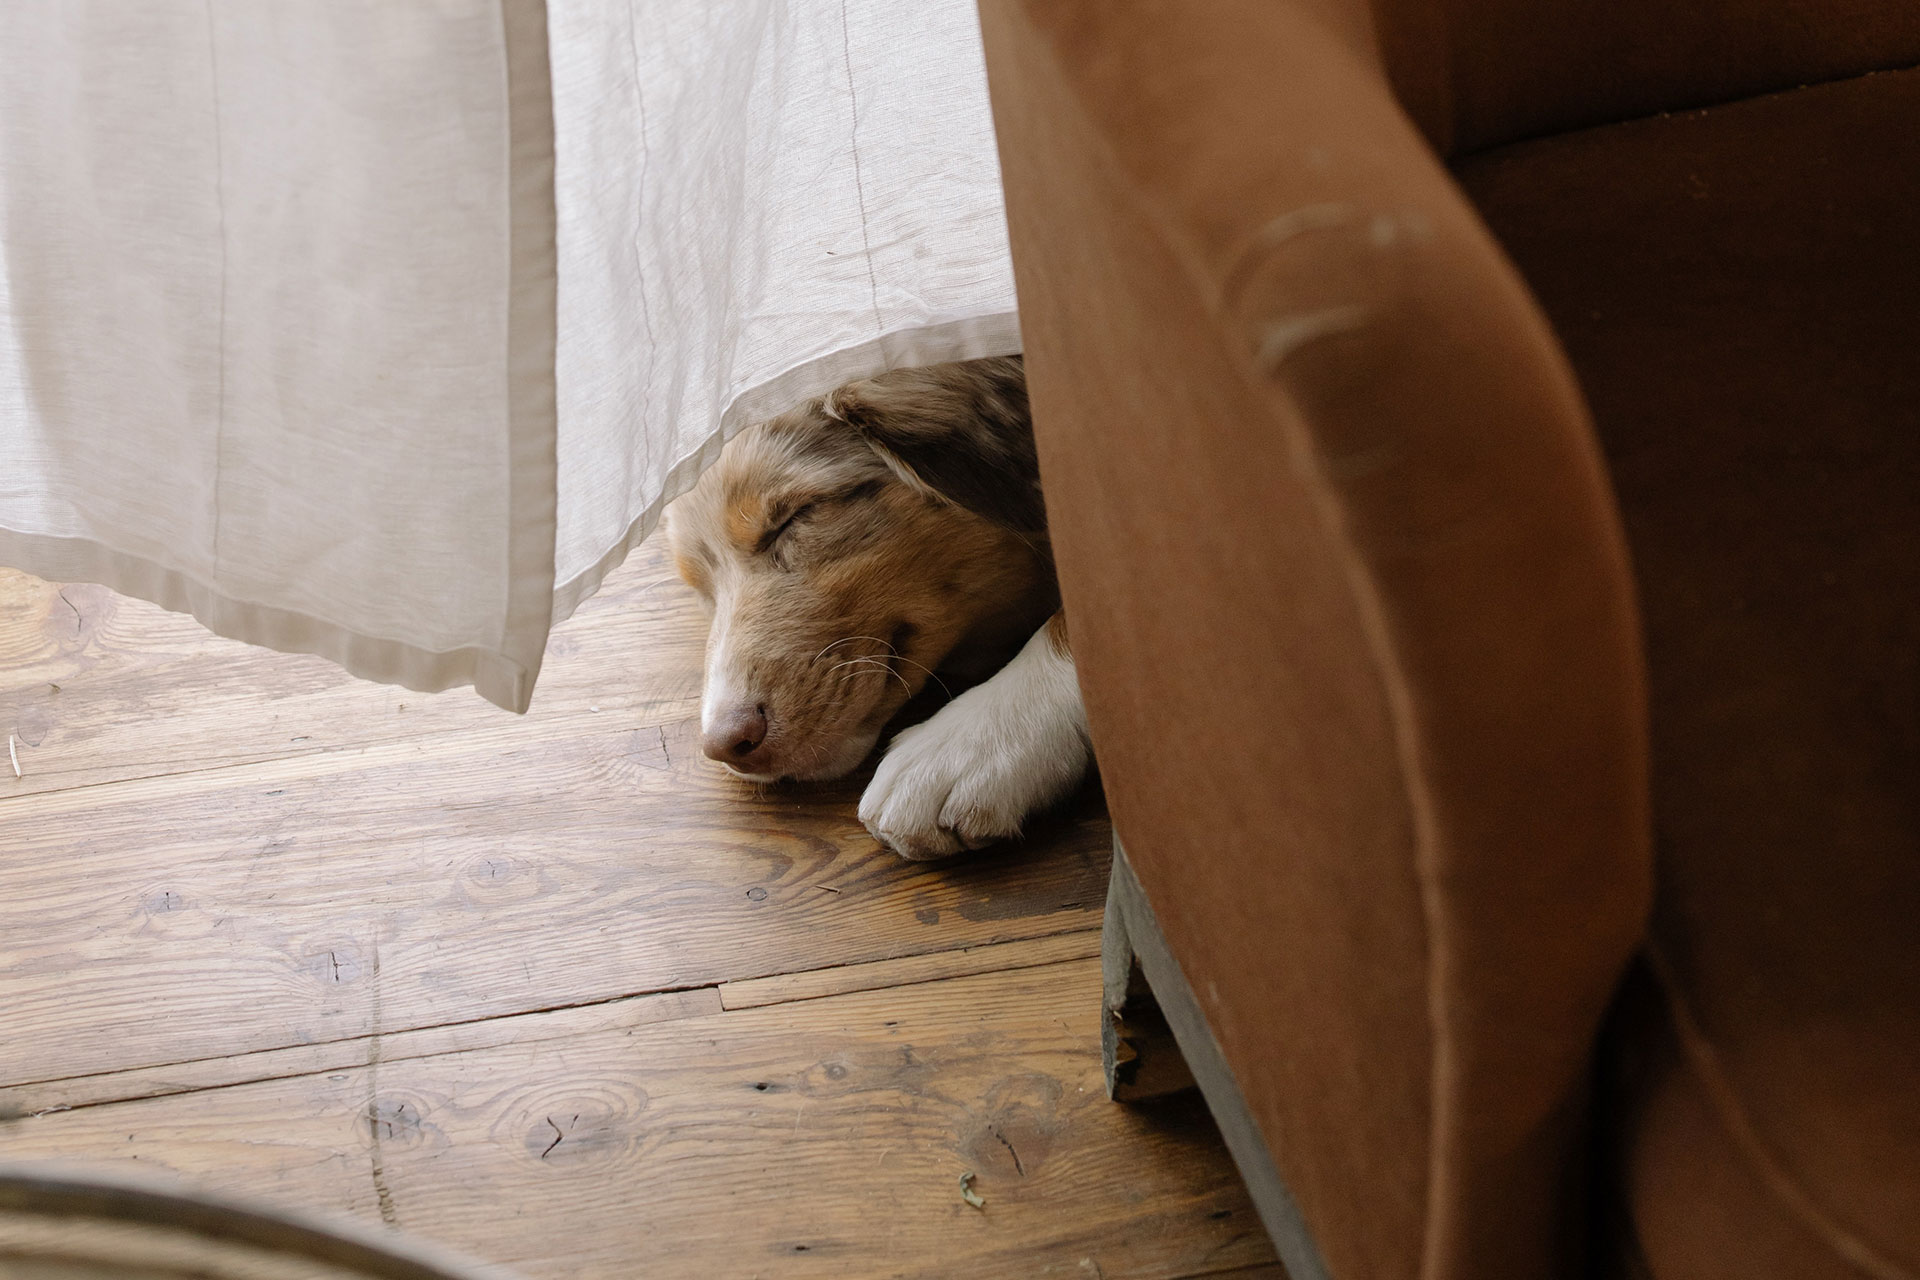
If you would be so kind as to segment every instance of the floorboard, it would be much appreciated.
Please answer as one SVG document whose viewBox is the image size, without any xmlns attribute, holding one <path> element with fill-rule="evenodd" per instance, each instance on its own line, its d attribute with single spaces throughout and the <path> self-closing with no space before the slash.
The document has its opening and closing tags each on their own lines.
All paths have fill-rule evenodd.
<svg viewBox="0 0 1920 1280">
<path fill-rule="evenodd" d="M 668 723 L 697 713 L 705 617 L 656 549 L 642 550 L 556 631 L 528 714 L 514 718 L 461 689 L 432 695 L 356 680 L 323 658 L 275 653 L 210 635 L 194 620 L 89 584 L 48 584 L 13 570 L 0 569 L 0 726 L 14 733 L 23 776 L 0 794 L 8 798 L 106 782 L 162 777 L 239 764 L 362 749 L 373 744 L 500 729 L 526 742 L 567 734 L 603 715 L 634 725 Z"/>
<path fill-rule="evenodd" d="M 189 621 L 102 590 L 0 572 L 0 730 L 14 734 L 23 777 L 0 772 L 0 1159 L 136 1162 L 303 1208 L 371 1216 L 541 1276 L 1278 1276 L 1217 1133 L 1193 1099 L 1143 1111 L 1111 1105 L 1100 1091 L 1098 933 L 1108 860 L 1105 810 L 1094 786 L 1015 845 L 935 866 L 903 863 L 876 847 L 852 814 L 864 775 L 821 788 L 761 790 L 725 778 L 696 748 L 702 616 L 650 546 L 558 631 L 532 712 L 513 718 L 460 691 L 428 696 L 353 681 L 319 660 L 271 654 L 211 638 Z M 966 1205 L 957 1178 L 970 1170 L 986 1208 Z"/>
<path fill-rule="evenodd" d="M 1153 1115 L 1108 1103 L 1098 1069 L 1098 961 L 1083 960 L 1019 970 L 395 1060 L 371 1039 L 354 1067 L 160 1098 L 94 1106 L 17 1121 L 0 1135 L 0 1155 L 27 1158 L 137 1159 L 226 1190 L 377 1217 L 538 1276 L 1074 1276 L 1090 1260 L 1106 1276 L 1183 1276 L 1264 1259 L 1264 1236 L 1190 1100 Z M 971 1171 L 984 1209 L 960 1198 L 959 1174 Z"/>
</svg>

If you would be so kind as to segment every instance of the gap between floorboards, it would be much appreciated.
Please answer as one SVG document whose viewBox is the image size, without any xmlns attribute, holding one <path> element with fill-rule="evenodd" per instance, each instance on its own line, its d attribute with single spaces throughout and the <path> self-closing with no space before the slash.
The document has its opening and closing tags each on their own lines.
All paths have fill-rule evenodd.
<svg viewBox="0 0 1920 1280">
<path fill-rule="evenodd" d="M 1017 940 L 670 991 L 626 995 L 606 1000 L 322 1042 L 0 1087 L 0 1122 L 144 1099 L 175 1096 L 364 1067 L 377 1043 L 381 1063 L 629 1029 L 658 1022 L 752 1010 L 775 1005 L 1065 963 L 1098 956 L 1100 931 L 1081 929 Z"/>
</svg>

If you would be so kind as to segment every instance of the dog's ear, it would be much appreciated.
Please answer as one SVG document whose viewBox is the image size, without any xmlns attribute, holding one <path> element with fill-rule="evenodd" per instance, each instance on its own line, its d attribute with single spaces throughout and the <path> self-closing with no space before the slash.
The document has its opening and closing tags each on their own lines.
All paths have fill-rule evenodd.
<svg viewBox="0 0 1920 1280">
<path fill-rule="evenodd" d="M 1046 522 L 1021 357 L 1006 357 L 898 370 L 840 388 L 822 401 L 823 412 L 854 427 L 903 482 L 1022 534 L 1044 533 Z"/>
</svg>

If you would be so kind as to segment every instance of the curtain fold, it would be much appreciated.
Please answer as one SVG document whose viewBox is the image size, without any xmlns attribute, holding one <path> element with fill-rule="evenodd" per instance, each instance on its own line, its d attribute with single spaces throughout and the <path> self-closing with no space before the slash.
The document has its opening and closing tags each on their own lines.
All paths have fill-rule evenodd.
<svg viewBox="0 0 1920 1280">
<path fill-rule="evenodd" d="M 537 0 L 428 6 L 357 0 L 10 0 L 0 21 L 0 561 L 55 580 L 92 580 L 194 615 L 219 633 L 281 649 L 323 654 L 359 675 L 428 690 L 469 683 L 498 705 L 524 710 L 538 668 L 551 602 L 554 514 L 554 208 L 544 11 Z"/>
<path fill-rule="evenodd" d="M 0 562 L 52 579 L 95 581 L 194 615 L 216 632 L 284 650 L 321 653 L 361 676 L 427 690 L 468 683 L 499 706 L 526 709 L 550 626 L 593 590 L 739 426 L 849 379 L 893 366 L 1016 351 L 1019 343 L 978 34 L 972 4 L 786 0 L 452 0 L 432 6 L 344 0 L 16 0 L 0 7 Z"/>
<path fill-rule="evenodd" d="M 735 429 L 851 379 L 906 365 L 1019 351 L 1012 275 L 976 7 L 971 0 L 550 0 L 560 209 L 559 492 L 556 618 L 564 618 L 657 522 L 665 502 L 685 490 Z"/>
</svg>

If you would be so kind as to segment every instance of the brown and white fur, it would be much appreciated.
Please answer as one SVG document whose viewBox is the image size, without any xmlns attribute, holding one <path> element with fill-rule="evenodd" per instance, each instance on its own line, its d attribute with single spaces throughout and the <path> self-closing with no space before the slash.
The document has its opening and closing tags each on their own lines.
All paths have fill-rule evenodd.
<svg viewBox="0 0 1920 1280">
<path fill-rule="evenodd" d="M 906 858 L 938 858 L 1018 834 L 1024 819 L 1069 794 L 1091 763 L 1086 722 L 1052 572 L 1021 361 L 1015 356 L 903 370 L 854 383 L 741 433 L 669 513 L 668 532 L 679 572 L 713 606 L 702 708 L 703 750 L 741 777 L 757 782 L 834 779 L 861 765 L 892 716 L 939 671 L 992 675 L 922 723 L 896 735 L 862 799 L 859 816 L 878 840 Z"/>
</svg>

